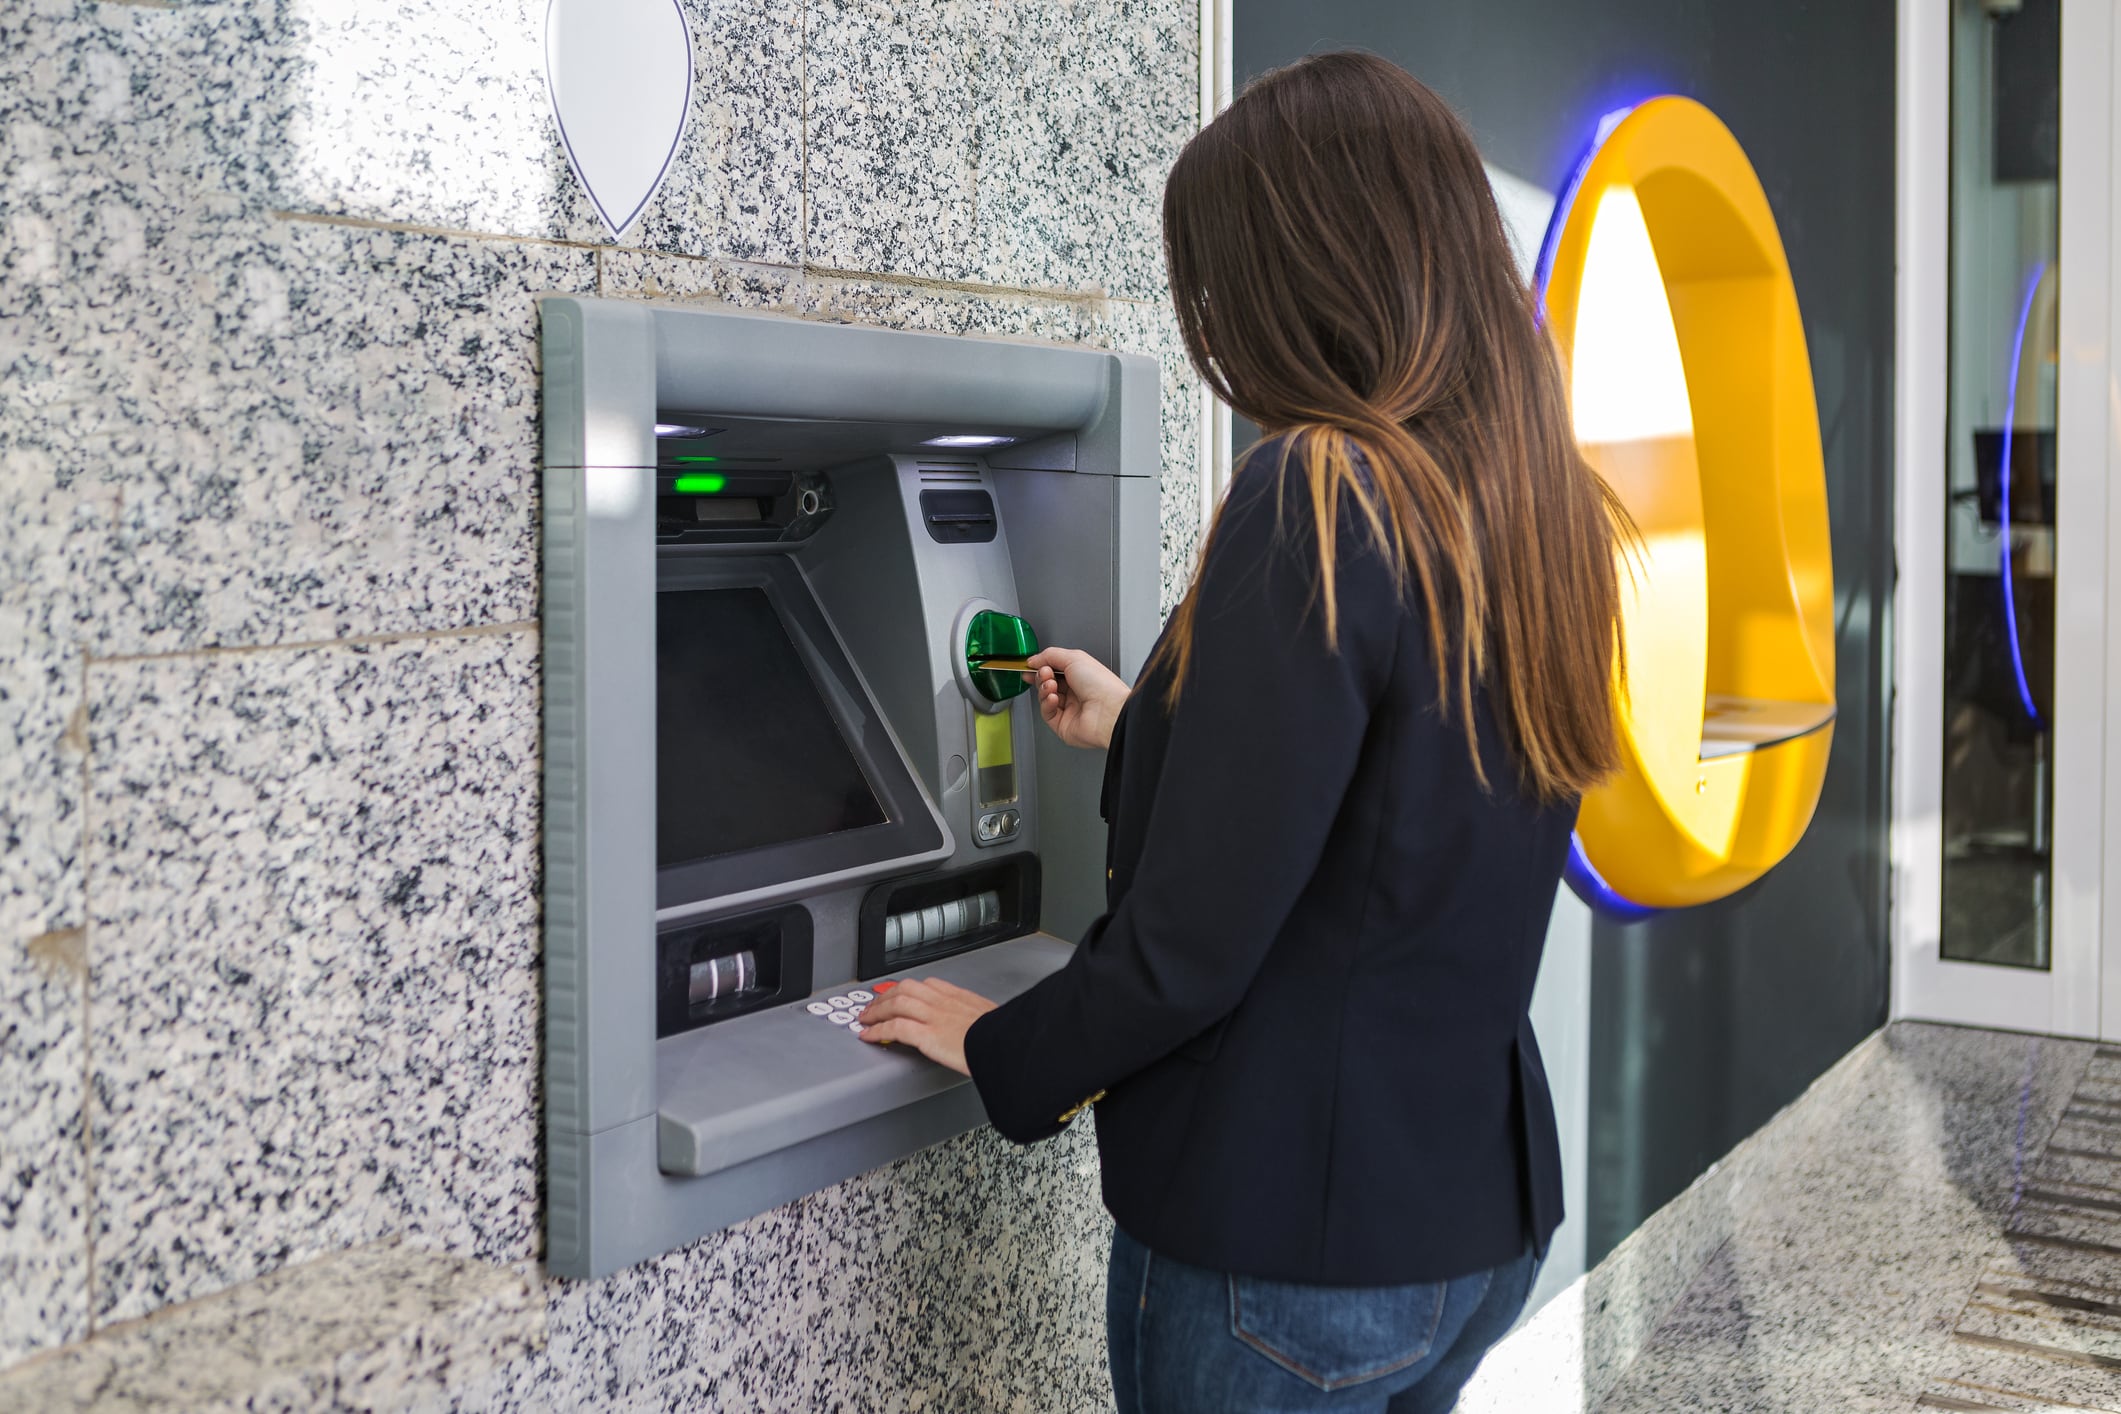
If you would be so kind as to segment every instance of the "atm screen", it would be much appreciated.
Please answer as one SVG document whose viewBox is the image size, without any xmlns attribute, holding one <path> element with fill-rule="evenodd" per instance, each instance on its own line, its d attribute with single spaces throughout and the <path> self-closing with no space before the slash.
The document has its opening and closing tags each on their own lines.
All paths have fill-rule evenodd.
<svg viewBox="0 0 2121 1414">
<path fill-rule="evenodd" d="M 659 868 L 882 824 L 888 819 L 780 617 L 762 588 L 744 587 L 659 592 L 657 596 L 657 852 Z"/>
</svg>

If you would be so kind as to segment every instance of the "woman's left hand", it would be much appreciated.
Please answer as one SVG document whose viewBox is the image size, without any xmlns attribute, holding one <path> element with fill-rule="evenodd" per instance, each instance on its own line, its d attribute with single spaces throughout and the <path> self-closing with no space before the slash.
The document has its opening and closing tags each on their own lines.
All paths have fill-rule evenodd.
<svg viewBox="0 0 2121 1414">
<path fill-rule="evenodd" d="M 910 1045 L 932 1060 L 960 1074 L 969 1075 L 964 1046 L 966 1034 L 977 1019 L 996 1006 L 990 1000 L 940 979 L 905 980 L 879 996 L 863 1010 L 861 1040 L 876 1044 L 899 1043 Z"/>
</svg>

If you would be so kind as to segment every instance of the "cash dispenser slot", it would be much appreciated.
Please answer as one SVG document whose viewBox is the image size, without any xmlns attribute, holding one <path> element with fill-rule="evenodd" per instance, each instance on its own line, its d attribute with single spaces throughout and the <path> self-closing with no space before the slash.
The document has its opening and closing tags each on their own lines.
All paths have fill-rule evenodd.
<svg viewBox="0 0 2121 1414">
<path fill-rule="evenodd" d="M 879 885 L 866 895 L 859 917 L 857 977 L 868 979 L 1019 936 L 1037 929 L 1041 882 L 1038 856 L 1024 851 L 975 868 Z"/>
<path fill-rule="evenodd" d="M 798 905 L 701 925 L 665 927 L 657 939 L 657 1037 L 665 1038 L 807 995 L 811 984 L 813 928 L 809 912 Z"/>
</svg>

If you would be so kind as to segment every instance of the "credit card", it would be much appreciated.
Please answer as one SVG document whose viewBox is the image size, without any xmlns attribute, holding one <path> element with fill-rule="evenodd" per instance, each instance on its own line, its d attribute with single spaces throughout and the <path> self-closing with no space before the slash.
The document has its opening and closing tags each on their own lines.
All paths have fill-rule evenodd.
<svg viewBox="0 0 2121 1414">
<path fill-rule="evenodd" d="M 984 671 L 1029 673 L 1035 671 L 1027 658 L 996 656 L 969 659 L 974 668 Z M 1064 672 L 1056 667 L 1055 672 L 1057 676 L 1065 676 Z"/>
</svg>

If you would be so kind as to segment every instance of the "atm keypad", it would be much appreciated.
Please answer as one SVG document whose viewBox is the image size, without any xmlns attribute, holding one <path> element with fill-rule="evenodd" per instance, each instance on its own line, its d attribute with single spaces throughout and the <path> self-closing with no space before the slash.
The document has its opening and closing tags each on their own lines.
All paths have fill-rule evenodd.
<svg viewBox="0 0 2121 1414">
<path fill-rule="evenodd" d="M 805 1010 L 837 1027 L 844 1027 L 857 1036 L 864 1030 L 859 1019 L 868 1004 L 874 1001 L 874 994 L 865 990 L 855 989 L 843 995 L 835 995 L 820 1001 L 814 1000 L 806 1005 Z"/>
<path fill-rule="evenodd" d="M 845 1027 L 850 1033 L 859 1036 L 865 1028 L 859 1019 L 867 1006 L 876 1000 L 878 994 L 889 990 L 898 984 L 894 981 L 887 980 L 873 984 L 874 990 L 853 988 L 844 993 L 808 1002 L 804 1008 L 807 1012 L 836 1026 Z"/>
<path fill-rule="evenodd" d="M 804 1008 L 810 1015 L 823 1019 L 833 1025 L 847 1028 L 852 1034 L 859 1035 L 865 1029 L 859 1020 L 867 1006 L 876 1000 L 878 995 L 896 986 L 896 981 L 886 980 L 872 984 L 874 989 L 850 988 L 844 993 L 809 1001 Z"/>
</svg>

